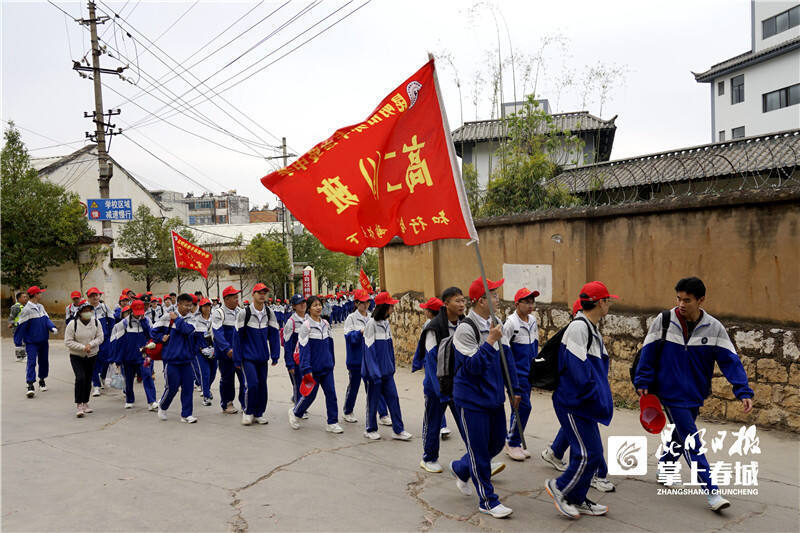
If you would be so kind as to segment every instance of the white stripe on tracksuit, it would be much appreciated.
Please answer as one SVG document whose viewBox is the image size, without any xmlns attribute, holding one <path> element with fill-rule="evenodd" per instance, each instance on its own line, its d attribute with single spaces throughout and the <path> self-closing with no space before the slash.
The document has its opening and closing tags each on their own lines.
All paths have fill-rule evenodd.
<svg viewBox="0 0 800 533">
<path fill-rule="evenodd" d="M 489 503 L 482 482 L 477 474 L 478 474 L 477 466 L 474 460 L 474 453 L 473 453 L 470 441 L 468 428 L 464 414 L 464 410 L 460 408 L 460 416 L 463 425 L 465 442 L 472 470 L 475 474 L 475 479 L 481 501 L 485 509 L 489 509 Z M 491 471 L 491 461 L 490 463 L 490 473 Z"/>
<path fill-rule="evenodd" d="M 164 387 L 164 391 L 162 394 L 161 400 L 159 400 L 159 409 L 163 410 L 162 403 L 164 399 L 168 393 L 169 389 L 169 383 L 167 375 L 167 368 L 168 364 L 162 361 L 163 365 L 163 374 L 165 386 Z"/>
<path fill-rule="evenodd" d="M 580 478 L 583 474 L 587 461 L 587 452 L 584 444 L 578 431 L 572 415 L 568 413 L 567 416 L 570 421 L 570 425 L 577 438 L 580 447 L 581 461 L 573 477 L 561 492 L 565 495 L 572 490 L 572 489 L 577 483 Z"/>
</svg>

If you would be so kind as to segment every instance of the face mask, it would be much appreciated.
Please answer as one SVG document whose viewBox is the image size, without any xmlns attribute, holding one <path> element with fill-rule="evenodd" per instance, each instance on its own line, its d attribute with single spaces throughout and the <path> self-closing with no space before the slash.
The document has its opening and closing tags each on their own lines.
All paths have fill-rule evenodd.
<svg viewBox="0 0 800 533">
<path fill-rule="evenodd" d="M 83 320 L 88 320 L 92 318 L 93 314 L 93 312 L 82 312 L 80 315 Z"/>
</svg>

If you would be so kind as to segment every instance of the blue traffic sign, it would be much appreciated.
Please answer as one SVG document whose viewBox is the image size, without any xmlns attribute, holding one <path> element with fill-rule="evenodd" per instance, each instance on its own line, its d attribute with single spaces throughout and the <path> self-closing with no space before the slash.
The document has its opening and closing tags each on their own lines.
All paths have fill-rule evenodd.
<svg viewBox="0 0 800 533">
<path fill-rule="evenodd" d="M 87 215 L 90 220 L 103 221 L 107 220 L 112 221 L 123 221 L 132 220 L 133 216 L 132 203 L 132 199 L 87 199 L 88 212 Z"/>
</svg>

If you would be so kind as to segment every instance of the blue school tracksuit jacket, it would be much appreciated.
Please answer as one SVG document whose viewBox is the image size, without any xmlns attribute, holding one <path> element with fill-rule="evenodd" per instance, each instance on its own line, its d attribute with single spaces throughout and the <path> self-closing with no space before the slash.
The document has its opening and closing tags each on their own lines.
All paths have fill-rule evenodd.
<svg viewBox="0 0 800 533">
<path fill-rule="evenodd" d="M 277 362 L 280 356 L 280 340 L 278 323 L 274 313 L 266 304 L 260 313 L 251 303 L 251 314 L 249 322 L 245 325 L 246 308 L 239 312 L 236 323 L 237 334 L 234 338 L 234 362 L 236 366 L 241 366 L 243 360 L 258 362 L 267 362 L 270 358 L 273 362 Z"/>
<path fill-rule="evenodd" d="M 20 313 L 18 324 L 14 331 L 14 342 L 16 346 L 21 346 L 23 341 L 26 344 L 37 344 L 49 341 L 49 335 L 52 329 L 56 327 L 51 320 L 42 304 L 35 304 L 29 300 Z"/>
<path fill-rule="evenodd" d="M 558 361 L 560 377 L 558 386 L 553 394 L 552 399 L 555 408 L 608 426 L 613 415 L 613 402 L 608 379 L 609 357 L 597 328 L 579 311 L 564 333 L 562 343 L 559 348 Z M 588 352 L 586 350 L 590 334 L 593 341 Z M 582 316 L 586 321 L 578 320 Z"/>
<path fill-rule="evenodd" d="M 726 331 L 719 321 L 705 312 L 689 337 L 686 341 L 683 328 L 674 308 L 670 315 L 671 320 L 663 348 L 658 360 L 658 347 L 662 336 L 660 314 L 654 318 L 643 345 L 634 380 L 636 388 L 644 388 L 656 393 L 665 406 L 690 408 L 702 406 L 706 397 L 710 394 L 714 363 L 718 364 L 723 374 L 733 387 L 733 392 L 737 399 L 752 398 L 754 394 L 748 383 L 748 378 L 742 364 Z"/>
<path fill-rule="evenodd" d="M 297 313 L 293 313 L 287 320 L 283 329 L 284 347 L 284 360 L 287 369 L 295 369 L 296 365 L 293 354 L 298 341 L 298 335 L 300 328 L 307 318 L 305 317 L 300 317 Z"/>
<path fill-rule="evenodd" d="M 111 336 L 111 362 L 122 364 L 129 363 L 127 364 L 141 363 L 144 358 L 140 349 L 147 344 L 151 337 L 151 329 L 148 319 L 143 317 L 141 320 L 129 317 L 123 319 L 114 326 Z"/>
<path fill-rule="evenodd" d="M 388 320 L 375 321 L 371 317 L 365 327 L 364 335 L 365 343 L 365 349 L 362 364 L 362 375 L 371 381 L 377 383 L 381 382 L 384 378 L 391 378 L 395 372 L 395 359 L 390 325 Z"/>
<path fill-rule="evenodd" d="M 192 341 L 192 335 L 195 330 L 192 324 L 192 316 L 191 312 L 182 317 L 178 316 L 174 321 L 171 327 L 169 314 L 163 315 L 158 321 L 152 331 L 155 340 L 160 340 L 163 336 L 168 334 L 169 338 L 162 350 L 162 359 L 164 364 L 190 364 L 194 356 Z"/>
<path fill-rule="evenodd" d="M 477 315 L 473 310 L 467 315 L 476 325 L 480 333 L 480 339 L 475 339 L 474 332 L 470 325 L 463 322 L 458 325 L 454 334 L 453 344 L 455 353 L 456 369 L 453 387 L 453 395 L 455 402 L 459 407 L 478 411 L 495 409 L 503 405 L 506 398 L 504 380 L 498 342 L 491 346 L 486 342 L 490 328 L 490 322 Z M 512 388 L 516 394 L 521 394 L 513 357 L 506 353 Z M 500 342 L 508 343 L 504 338 Z"/>
<path fill-rule="evenodd" d="M 227 359 L 227 354 L 229 350 L 233 349 L 233 340 L 236 335 L 236 323 L 238 314 L 243 312 L 241 308 L 228 309 L 225 305 L 212 311 L 211 319 L 212 329 L 214 340 L 214 349 L 217 360 Z"/>
<path fill-rule="evenodd" d="M 348 369 L 355 368 L 362 368 L 365 347 L 364 342 L 364 336 L 361 330 L 365 329 L 366 325 L 370 319 L 369 315 L 363 316 L 357 311 L 348 315 L 344 323 L 344 332 L 346 347 L 346 365 Z"/>
<path fill-rule="evenodd" d="M 518 379 L 521 386 L 528 382 L 529 373 L 532 361 L 537 357 L 539 344 L 538 335 L 538 326 L 534 314 L 529 314 L 527 322 L 523 322 L 517 313 L 515 312 L 507 318 L 503 328 L 504 332 L 504 337 L 508 342 L 507 346 L 513 355 Z"/>
<path fill-rule="evenodd" d="M 298 337 L 299 351 L 299 368 L 300 376 L 304 376 L 309 373 L 319 377 L 332 371 L 335 365 L 334 345 L 329 324 L 326 320 L 322 319 L 318 322 L 308 318 L 303 323 L 303 328 L 298 327 L 302 335 Z"/>
<path fill-rule="evenodd" d="M 111 334 L 116 321 L 113 314 L 105 303 L 101 302 L 94 309 L 94 316 L 100 323 L 103 329 L 104 336 L 104 340 L 99 348 L 98 355 L 98 362 L 109 362 L 111 346 L 110 347 L 111 338 Z"/>
<path fill-rule="evenodd" d="M 452 398 L 449 396 L 442 396 L 440 390 L 439 381 L 437 377 L 438 355 L 438 345 L 436 341 L 436 335 L 434 331 L 428 330 L 425 335 L 424 344 L 418 345 L 412 364 L 412 373 L 424 368 L 425 375 L 423 379 L 423 391 L 426 396 L 439 399 L 442 403 L 449 402 Z M 447 327 L 451 336 L 455 333 L 457 325 L 449 322 Z M 423 330 L 427 326 L 430 321 L 427 321 L 423 327 Z"/>
</svg>

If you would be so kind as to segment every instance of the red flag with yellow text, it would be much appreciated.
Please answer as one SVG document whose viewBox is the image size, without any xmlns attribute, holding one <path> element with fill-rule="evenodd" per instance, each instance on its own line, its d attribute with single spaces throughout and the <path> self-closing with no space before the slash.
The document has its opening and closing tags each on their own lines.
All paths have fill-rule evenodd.
<svg viewBox="0 0 800 533">
<path fill-rule="evenodd" d="M 372 288 L 369 279 L 367 275 L 364 271 L 362 267 L 360 270 L 359 279 L 360 284 L 362 288 L 368 292 L 372 290 Z"/>
<path fill-rule="evenodd" d="M 261 178 L 262 183 L 280 198 L 296 218 L 329 249 L 351 255 L 360 255 L 367 247 L 383 247 L 395 236 L 400 236 L 406 245 L 414 245 L 445 238 L 477 239 L 459 170 L 444 109 L 437 86 L 434 59 L 428 63 L 385 97 L 363 122 L 336 130 L 328 139 L 319 143 L 290 165 Z"/>
<path fill-rule="evenodd" d="M 172 230 L 172 241 L 176 268 L 183 268 L 195 270 L 201 273 L 204 278 L 207 278 L 208 270 L 210 264 L 213 257 L 211 253 L 193 244 Z"/>
</svg>

